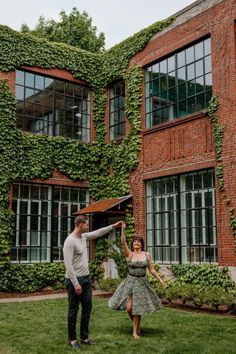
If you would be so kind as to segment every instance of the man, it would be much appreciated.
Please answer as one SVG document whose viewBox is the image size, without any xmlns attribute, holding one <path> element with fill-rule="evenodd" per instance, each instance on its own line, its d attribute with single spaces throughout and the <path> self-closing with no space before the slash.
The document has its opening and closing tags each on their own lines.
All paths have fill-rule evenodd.
<svg viewBox="0 0 236 354">
<path fill-rule="evenodd" d="M 92 283 L 89 275 L 87 245 L 86 241 L 95 239 L 108 233 L 115 228 L 121 227 L 123 221 L 120 221 L 112 225 L 90 232 L 88 232 L 88 219 L 82 215 L 76 217 L 74 222 L 75 226 L 74 230 L 65 240 L 63 249 L 65 268 L 66 268 L 65 283 L 68 294 L 68 335 L 70 344 L 73 349 L 80 349 L 80 346 L 77 340 L 76 331 L 76 325 L 79 303 L 81 303 L 82 309 L 80 325 L 80 342 L 84 344 L 94 344 L 93 340 L 89 338 L 89 323 L 92 306 Z"/>
</svg>

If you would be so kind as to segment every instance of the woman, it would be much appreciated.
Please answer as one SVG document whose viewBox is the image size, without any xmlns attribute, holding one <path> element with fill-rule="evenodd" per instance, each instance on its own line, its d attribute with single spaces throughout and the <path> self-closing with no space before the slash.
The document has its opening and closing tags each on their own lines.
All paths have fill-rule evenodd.
<svg viewBox="0 0 236 354">
<path fill-rule="evenodd" d="M 133 338 L 140 338 L 140 326 L 141 316 L 145 313 L 153 312 L 162 307 L 161 302 L 155 292 L 151 287 L 146 275 L 146 269 L 148 268 L 149 272 L 164 286 L 164 282 L 154 269 L 149 252 L 144 252 L 144 242 L 142 237 L 134 237 L 132 244 L 132 252 L 129 248 L 126 241 L 125 230 L 126 225 L 123 221 L 121 229 L 121 240 L 123 251 L 127 261 L 128 267 L 128 275 L 124 281 L 119 286 L 108 302 L 109 307 L 117 310 L 121 309 L 122 310 L 126 309 L 130 318 L 133 322 Z"/>
</svg>

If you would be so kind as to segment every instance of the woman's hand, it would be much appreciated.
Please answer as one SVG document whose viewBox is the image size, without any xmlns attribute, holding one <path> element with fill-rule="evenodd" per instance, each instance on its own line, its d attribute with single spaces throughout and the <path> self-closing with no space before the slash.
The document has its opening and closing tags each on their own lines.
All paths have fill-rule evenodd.
<svg viewBox="0 0 236 354">
<path fill-rule="evenodd" d="M 116 228 L 121 227 L 122 229 L 122 224 L 123 226 L 124 221 L 119 221 L 112 225 L 114 227 L 112 228 Z"/>
</svg>

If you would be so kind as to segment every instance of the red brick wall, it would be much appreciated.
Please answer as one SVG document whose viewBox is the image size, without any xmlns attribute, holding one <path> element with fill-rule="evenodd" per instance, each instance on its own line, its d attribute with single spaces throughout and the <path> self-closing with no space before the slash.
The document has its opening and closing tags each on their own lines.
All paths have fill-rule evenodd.
<svg viewBox="0 0 236 354">
<path fill-rule="evenodd" d="M 57 185 L 64 186 L 77 187 L 88 188 L 88 182 L 86 181 L 75 182 L 73 181 L 68 177 L 63 174 L 59 171 L 58 170 L 54 170 L 51 178 L 47 179 L 48 180 L 42 179 L 35 179 L 31 181 L 35 183 L 46 184 Z"/>
<path fill-rule="evenodd" d="M 212 45 L 212 60 L 213 94 L 220 97 L 219 124 L 224 125 L 223 150 L 222 154 L 225 188 L 224 192 L 219 192 L 216 180 L 217 233 L 219 262 L 220 265 L 236 265 L 232 231 L 230 227 L 229 208 L 236 207 L 236 159 L 235 155 L 236 137 L 236 37 L 235 33 L 236 5 L 236 0 L 224 1 L 191 19 L 161 35 L 160 34 L 147 45 L 144 50 L 136 55 L 130 62 L 130 66 L 137 65 L 142 66 L 147 65 L 177 50 L 210 33 Z M 186 118 L 151 129 L 145 130 L 144 125 L 144 102 L 143 100 L 142 117 L 143 134 L 139 168 L 129 177 L 132 187 L 134 210 L 137 234 L 142 236 L 146 234 L 145 213 L 145 192 L 144 188 L 146 180 L 196 170 L 215 167 L 215 155 L 211 129 L 211 123 L 210 118 L 201 114 L 195 114 Z"/>
<path fill-rule="evenodd" d="M 13 93 L 15 93 L 15 71 L 9 72 L 4 72 L 0 71 L 0 80 L 6 80 L 9 86 Z"/>
</svg>

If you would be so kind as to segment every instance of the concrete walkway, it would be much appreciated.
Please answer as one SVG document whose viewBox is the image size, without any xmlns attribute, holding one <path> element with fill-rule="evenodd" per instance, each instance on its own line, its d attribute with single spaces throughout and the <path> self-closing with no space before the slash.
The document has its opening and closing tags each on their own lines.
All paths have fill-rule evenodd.
<svg viewBox="0 0 236 354">
<path fill-rule="evenodd" d="M 40 295 L 32 295 L 26 296 L 12 297 L 0 298 L 0 303 L 19 302 L 35 301 L 42 300 L 52 299 L 65 298 L 67 297 L 67 293 L 65 292 L 61 293 L 44 294 Z M 94 290 L 93 292 L 93 296 L 105 297 L 109 297 L 111 295 L 110 294 L 104 291 L 98 290 Z"/>
</svg>

